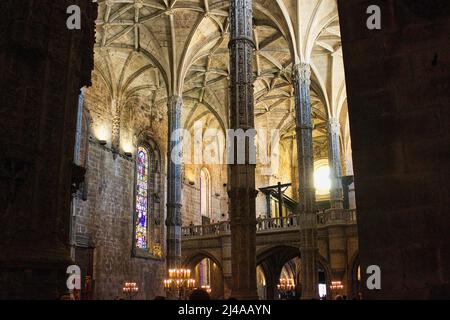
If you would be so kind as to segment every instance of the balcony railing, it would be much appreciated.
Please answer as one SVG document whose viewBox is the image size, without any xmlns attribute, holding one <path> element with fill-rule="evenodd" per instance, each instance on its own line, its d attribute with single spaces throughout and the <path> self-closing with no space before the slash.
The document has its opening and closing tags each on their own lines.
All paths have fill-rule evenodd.
<svg viewBox="0 0 450 320">
<path fill-rule="evenodd" d="M 321 213 L 318 214 L 318 219 L 317 223 L 320 225 L 336 224 L 345 223 L 350 223 L 348 224 L 356 223 L 357 219 L 357 215 L 355 209 L 351 210 L 332 210 Z"/>
<path fill-rule="evenodd" d="M 229 233 L 230 229 L 230 225 L 229 221 L 222 221 L 224 222 L 210 224 L 206 225 L 188 226 L 182 228 L 182 236 L 185 237 L 208 236 L 206 235 L 219 235 Z"/>
<path fill-rule="evenodd" d="M 287 217 L 282 217 L 262 219 L 257 219 L 257 232 L 261 233 L 273 231 L 286 231 L 298 228 L 300 227 L 300 215 L 292 215 Z M 186 238 L 193 237 L 215 236 L 226 235 L 230 233 L 230 221 L 223 221 L 223 222 L 205 225 L 195 225 L 187 226 L 182 228 L 182 237 Z M 341 210 L 337 211 L 330 211 L 323 213 L 319 213 L 317 216 L 317 223 L 319 227 L 324 226 L 338 224 L 352 224 L 356 223 L 356 210 Z"/>
</svg>

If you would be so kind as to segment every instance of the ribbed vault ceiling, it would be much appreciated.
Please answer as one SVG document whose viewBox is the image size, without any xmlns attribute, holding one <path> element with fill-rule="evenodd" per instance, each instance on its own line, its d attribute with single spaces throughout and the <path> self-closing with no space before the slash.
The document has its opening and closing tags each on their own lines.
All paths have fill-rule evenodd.
<svg viewBox="0 0 450 320">
<path fill-rule="evenodd" d="M 228 122 L 228 84 L 229 80 L 228 29 L 228 1 L 216 0 L 99 0 L 99 13 L 97 21 L 97 40 L 95 52 L 95 70 L 108 88 L 110 98 L 120 101 L 128 108 L 145 108 L 150 116 L 165 117 L 165 103 L 168 95 L 182 95 L 184 100 L 183 121 L 185 127 L 191 128 L 196 121 L 201 121 L 211 127 L 226 129 Z M 314 133 L 315 151 L 320 154 L 326 152 L 326 120 L 329 114 L 340 117 L 346 100 L 339 27 L 335 0 L 254 0 L 254 25 L 253 34 L 256 47 L 253 60 L 255 80 L 255 112 L 257 128 L 278 128 L 286 138 L 294 134 L 295 118 L 291 70 L 293 63 L 301 61 L 312 63 L 312 103 L 315 128 Z"/>
</svg>

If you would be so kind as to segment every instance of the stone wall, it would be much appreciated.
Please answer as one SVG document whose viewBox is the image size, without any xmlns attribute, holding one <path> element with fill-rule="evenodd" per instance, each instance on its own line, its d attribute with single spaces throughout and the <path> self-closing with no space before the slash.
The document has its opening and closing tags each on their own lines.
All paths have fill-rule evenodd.
<svg viewBox="0 0 450 320">
<path fill-rule="evenodd" d="M 448 0 L 418 1 L 387 0 L 383 1 L 340 0 L 339 7 L 347 85 L 353 153 L 358 220 L 360 257 L 363 271 L 368 265 L 379 265 L 382 272 L 382 290 L 366 290 L 365 298 L 380 299 L 407 299 L 450 298 L 450 240 L 448 228 L 450 224 L 450 171 L 449 149 L 450 143 L 449 101 L 450 83 L 450 45 L 448 38 L 450 31 L 450 4 Z M 371 31 L 366 27 L 367 7 L 372 4 L 380 5 L 382 15 L 382 29 Z"/>
<path fill-rule="evenodd" d="M 124 111 L 120 123 L 120 141 L 119 150 L 113 150 L 111 134 L 113 117 L 111 103 L 106 84 L 95 70 L 92 79 L 92 86 L 85 89 L 84 121 L 89 123 L 88 130 L 83 132 L 83 139 L 89 139 L 87 151 L 86 174 L 85 184 L 73 201 L 72 242 L 73 246 L 72 255 L 81 266 L 83 275 L 88 267 L 77 258 L 77 248 L 92 248 L 93 252 L 92 263 L 92 275 L 94 282 L 93 299 L 106 299 L 123 298 L 122 289 L 124 282 L 136 282 L 140 289 L 137 299 L 151 299 L 158 295 L 164 295 L 163 282 L 166 267 L 165 256 L 166 239 L 165 234 L 167 165 L 167 121 L 163 119 L 155 119 L 141 108 L 133 104 L 123 106 Z M 149 177 L 149 214 L 148 218 L 150 251 L 157 244 L 161 245 L 163 257 L 155 258 L 133 253 L 134 245 L 135 154 L 139 144 L 149 145 L 154 149 L 155 159 L 152 163 L 155 167 Z M 101 145 L 100 140 L 105 140 L 106 145 Z M 125 155 L 125 152 L 131 152 L 131 157 Z"/>
<path fill-rule="evenodd" d="M 151 299 L 156 295 L 163 295 L 162 281 L 165 275 L 165 259 L 145 259 L 132 256 L 133 237 L 134 191 L 134 174 L 135 166 L 134 161 L 120 156 L 115 157 L 110 150 L 91 141 L 89 148 L 89 157 L 87 169 L 89 178 L 87 201 L 76 199 L 76 208 L 75 239 L 88 239 L 88 244 L 94 248 L 93 271 L 93 278 L 95 282 L 94 298 L 101 299 L 113 299 L 117 297 L 122 297 L 121 289 L 125 281 L 136 282 L 141 289 L 139 298 Z"/>
<path fill-rule="evenodd" d="M 3 16 L 0 22 L 0 94 L 2 100 L 0 107 L 0 222 L 0 299 L 56 299 L 67 292 L 66 281 L 66 269 L 71 263 L 69 245 L 70 193 L 74 171 L 73 160 L 78 96 L 81 88 L 90 83 L 90 76 L 93 65 L 94 27 L 97 5 L 91 1 L 80 0 L 42 1 L 22 0 L 2 0 L 0 4 L 0 11 Z M 67 9 L 71 5 L 78 5 L 82 13 L 81 30 L 70 30 L 66 27 Z"/>
<path fill-rule="evenodd" d="M 200 171 L 202 168 L 206 169 L 210 177 L 210 215 L 211 221 L 217 222 L 221 221 L 228 220 L 228 201 L 227 188 L 226 184 L 228 179 L 227 174 L 227 165 L 186 165 L 184 171 L 183 196 L 183 202 L 182 213 L 183 225 L 187 227 L 191 222 L 195 225 L 201 225 L 202 221 L 200 207 Z"/>
<path fill-rule="evenodd" d="M 202 220 L 200 212 L 200 189 L 198 185 L 192 185 L 188 183 L 183 183 L 183 199 L 182 216 L 183 226 L 186 226 L 192 223 L 195 225 L 202 225 Z"/>
</svg>

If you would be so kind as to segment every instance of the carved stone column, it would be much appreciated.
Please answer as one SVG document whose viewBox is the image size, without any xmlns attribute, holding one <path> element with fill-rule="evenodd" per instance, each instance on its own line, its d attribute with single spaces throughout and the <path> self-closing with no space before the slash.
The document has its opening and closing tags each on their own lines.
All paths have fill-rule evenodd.
<svg viewBox="0 0 450 320">
<path fill-rule="evenodd" d="M 292 136 L 291 147 L 292 152 L 291 157 L 291 187 L 293 198 L 295 199 L 297 198 L 299 194 L 298 187 L 298 160 L 296 163 L 297 157 L 297 145 L 296 136 Z"/>
<path fill-rule="evenodd" d="M 296 120 L 297 146 L 299 181 L 299 198 L 300 226 L 302 271 L 302 299 L 310 299 L 318 297 L 318 279 L 316 263 L 317 245 L 317 237 L 315 205 L 315 200 L 313 150 L 312 132 L 313 128 L 310 96 L 311 72 L 309 64 L 299 64 L 294 67 L 294 82 L 295 98 Z"/>
<path fill-rule="evenodd" d="M 121 111 L 121 107 L 120 103 L 117 99 L 113 99 L 111 102 L 111 107 L 113 116 L 112 123 L 112 141 L 111 145 L 113 150 L 118 151 L 116 152 L 120 151 L 120 131 L 121 115 L 120 117 Z"/>
<path fill-rule="evenodd" d="M 0 92 L 2 99 L 0 106 L 0 208 L 0 299 L 56 299 L 68 290 L 66 284 L 67 277 L 66 268 L 74 262 L 70 259 L 70 208 L 77 116 L 77 105 L 80 89 L 90 84 L 90 78 L 93 65 L 93 52 L 95 27 L 94 22 L 97 16 L 97 5 L 91 1 L 73 0 L 52 1 L 48 0 L 30 1 L 2 0 L 0 6 L 3 16 L 0 22 Z M 71 5 L 78 5 L 81 10 L 81 30 L 70 30 L 66 27 L 67 9 Z"/>
<path fill-rule="evenodd" d="M 234 161 L 229 167 L 229 184 L 231 239 L 231 252 L 233 281 L 232 290 L 232 296 L 239 299 L 257 299 L 256 270 L 256 219 L 255 204 L 257 192 L 255 188 L 255 164 L 250 164 L 252 146 L 254 142 L 247 138 L 245 149 L 245 164 L 237 164 L 237 155 L 234 151 Z M 252 64 L 254 45 L 252 35 L 252 19 L 253 15 L 252 0 L 230 0 L 230 28 L 231 36 L 229 45 L 230 55 L 231 82 L 230 87 L 230 125 L 233 130 L 241 129 L 246 132 L 254 128 L 254 109 L 253 68 Z"/>
<path fill-rule="evenodd" d="M 166 221 L 167 231 L 167 265 L 168 269 L 181 267 L 181 231 L 182 221 L 181 217 L 182 199 L 182 165 L 180 160 L 182 152 L 181 143 L 181 136 L 179 130 L 181 127 L 181 120 L 182 98 L 178 96 L 171 96 L 168 101 L 169 136 L 168 147 L 168 163 L 167 192 L 167 217 Z M 179 157 L 173 157 L 174 154 Z"/>
<path fill-rule="evenodd" d="M 340 145 L 340 126 L 339 119 L 335 118 L 330 118 L 328 122 L 328 135 L 329 157 L 330 176 L 331 182 L 330 196 L 331 204 L 331 208 L 336 210 L 343 209 L 343 193 L 341 177 L 341 168 Z"/>
</svg>

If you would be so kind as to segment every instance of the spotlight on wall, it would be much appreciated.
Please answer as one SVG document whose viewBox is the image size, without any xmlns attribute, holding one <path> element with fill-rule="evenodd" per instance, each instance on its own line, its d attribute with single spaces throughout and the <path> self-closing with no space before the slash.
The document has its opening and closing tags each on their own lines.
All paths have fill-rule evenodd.
<svg viewBox="0 0 450 320">
<path fill-rule="evenodd" d="M 134 153 L 135 149 L 132 143 L 126 139 L 123 139 L 121 142 L 121 146 L 123 151 L 125 155 L 130 154 L 132 155 Z"/>
<path fill-rule="evenodd" d="M 195 182 L 191 180 L 188 181 L 189 185 L 194 186 L 195 184 Z"/>
<path fill-rule="evenodd" d="M 98 142 L 111 140 L 111 135 L 112 129 L 108 124 L 104 123 L 93 126 L 93 131 L 95 137 L 96 137 Z"/>
<path fill-rule="evenodd" d="M 105 146 L 107 143 L 107 141 L 105 140 L 99 140 L 99 144 L 103 146 Z"/>
<path fill-rule="evenodd" d="M 130 152 L 126 152 L 124 153 L 126 157 L 131 158 L 132 158 L 132 153 Z"/>
</svg>

